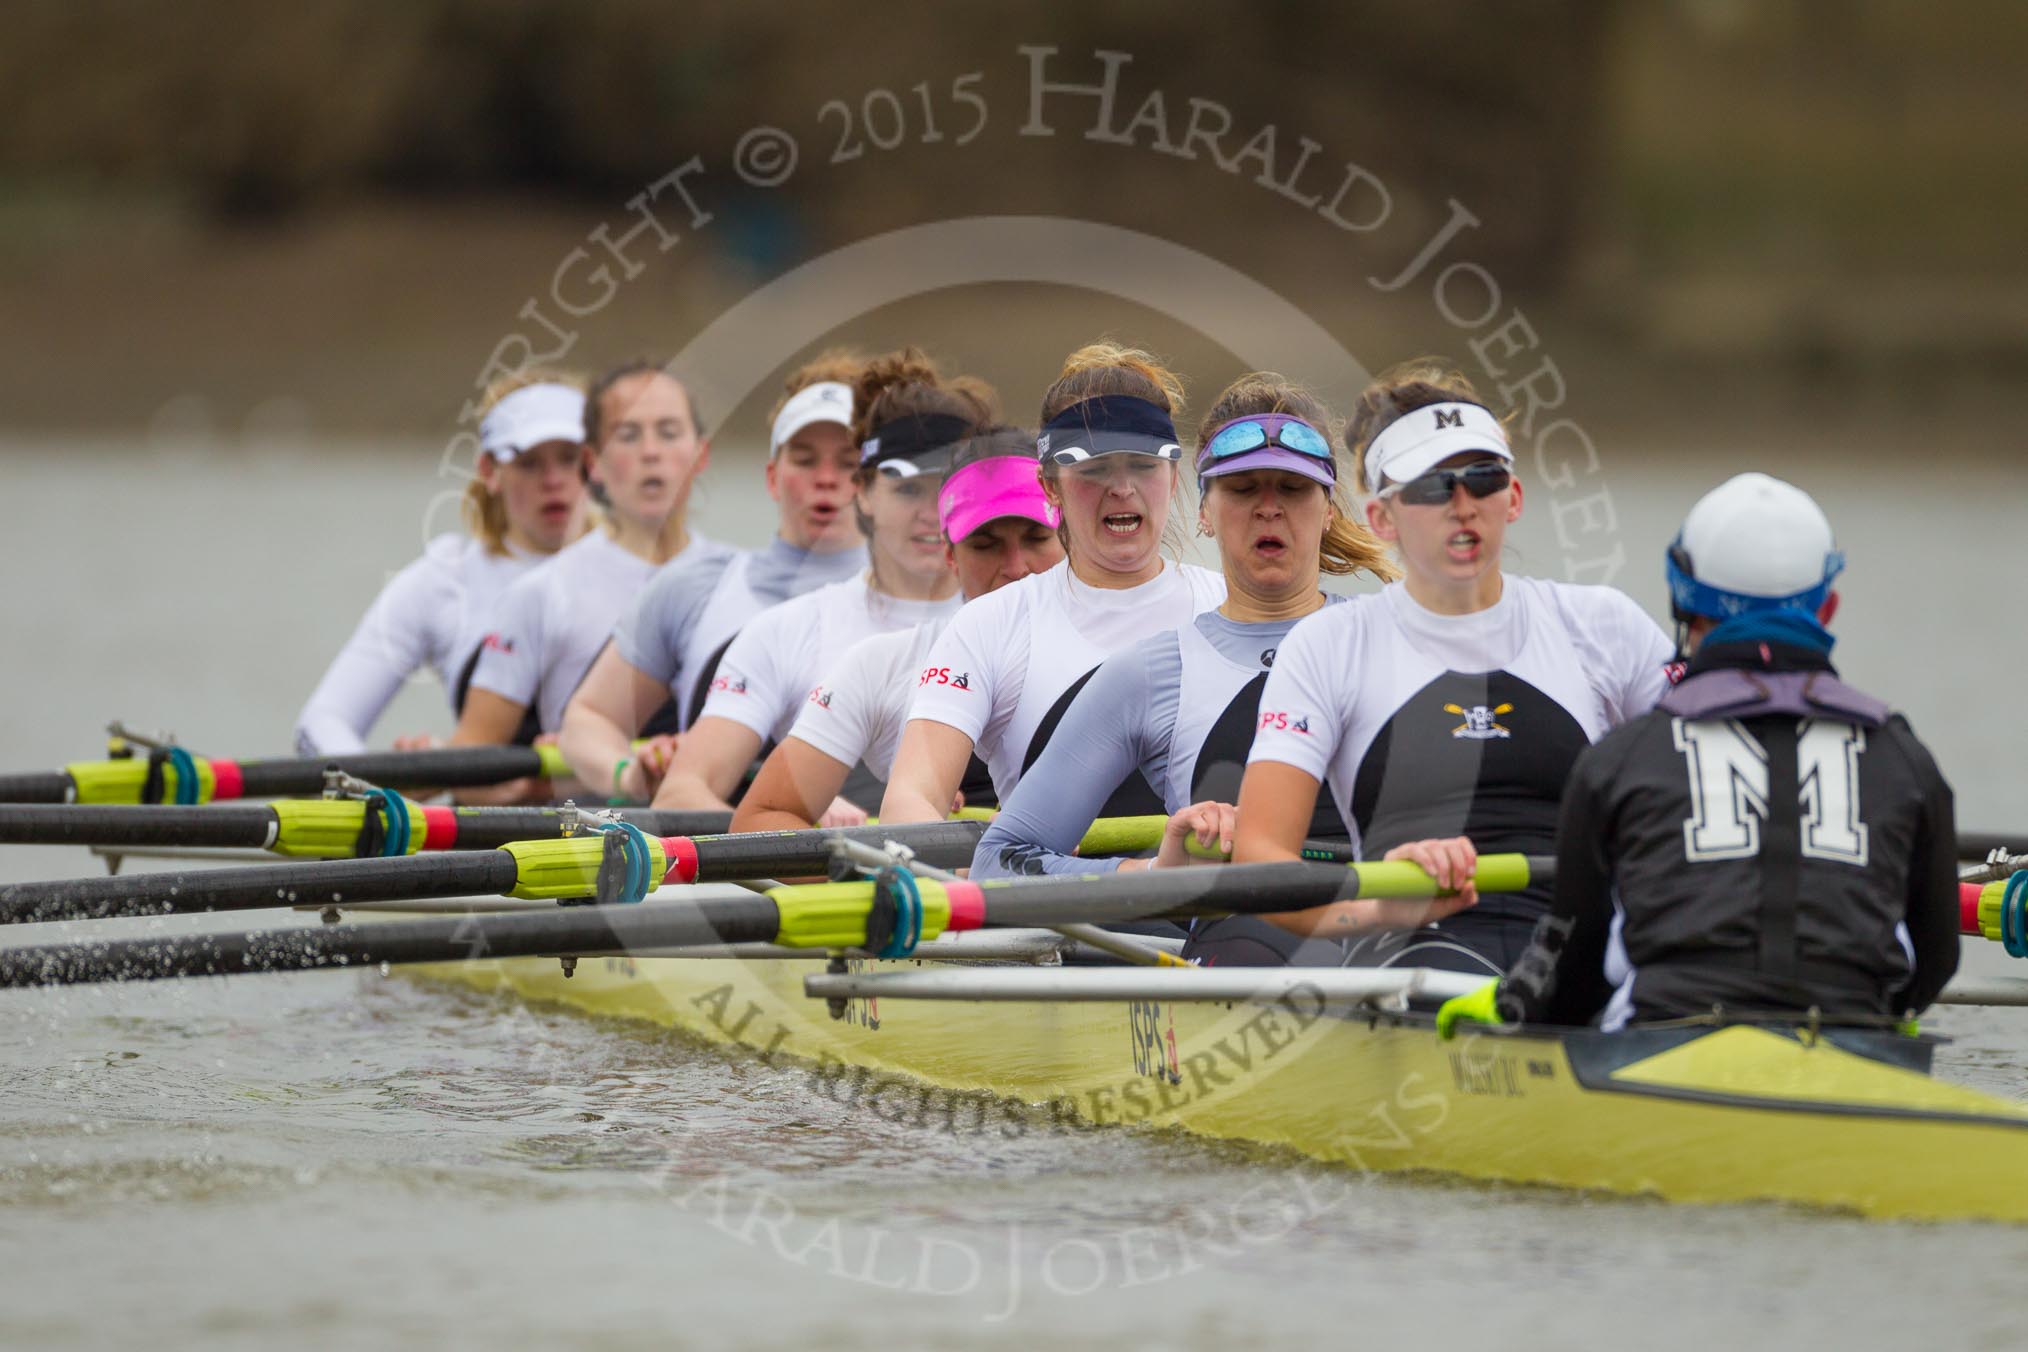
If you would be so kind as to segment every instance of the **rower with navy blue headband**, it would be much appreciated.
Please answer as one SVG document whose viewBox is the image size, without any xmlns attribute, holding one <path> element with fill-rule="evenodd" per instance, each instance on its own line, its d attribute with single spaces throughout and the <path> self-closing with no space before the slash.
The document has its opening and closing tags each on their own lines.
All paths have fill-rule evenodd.
<svg viewBox="0 0 2028 1352">
<path fill-rule="evenodd" d="M 1042 402 L 1037 469 L 1050 500 L 1061 513 L 1066 560 L 972 602 L 945 628 L 921 671 L 881 811 L 883 822 L 937 819 L 947 811 L 970 757 L 977 752 L 1003 804 L 1051 739 L 1077 690 L 1106 657 L 1156 633 L 1174 628 L 1225 599 L 1224 578 L 1208 569 L 1167 560 L 1161 553 L 1183 452 L 1173 422 L 1182 401 L 1181 381 L 1146 352 L 1099 343 L 1073 352 Z M 1125 785 L 1109 786 L 1105 816 L 1161 812 L 1162 798 L 1136 773 Z"/>
<path fill-rule="evenodd" d="M 1368 491 L 1367 524 L 1398 551 L 1405 576 L 1378 593 L 1314 613 L 1289 632 L 1267 680 L 1239 804 L 1235 861 L 1295 859 L 1324 786 L 1334 794 L 1359 857 L 1413 860 L 1469 901 L 1479 852 L 1551 853 L 1563 783 L 1586 745 L 1652 706 L 1665 690 L 1671 646 L 1658 624 L 1620 591 L 1507 574 L 1501 565 L 1507 528 L 1522 514 L 1523 494 L 1504 427 L 1463 375 L 1436 359 L 1421 359 L 1387 372 L 1365 390 L 1345 436 Z M 1498 976 L 1521 954 L 1550 897 L 1541 887 L 1494 896 L 1412 934 L 1361 938 L 1348 959 L 1357 965 L 1435 967 Z M 1351 902 L 1278 917 L 1286 928 L 1328 936 L 1363 928 L 1363 911 Z"/>
<path fill-rule="evenodd" d="M 1195 466 L 1200 490 L 1198 533 L 1215 540 L 1228 592 L 1222 605 L 1107 659 L 1069 708 L 1056 733 L 982 837 L 972 865 L 973 878 L 1046 873 L 1072 874 L 1198 864 L 1184 849 L 1192 833 L 1204 846 L 1230 847 L 1240 781 L 1255 732 L 1260 694 L 1280 643 L 1301 618 L 1345 598 L 1320 590 L 1320 573 L 1392 579 L 1399 573 L 1368 528 L 1339 505 L 1329 410 L 1314 395 L 1275 373 L 1252 373 L 1227 386 L 1201 422 Z M 1219 965 L 1339 964 L 1345 955 L 1337 942 L 1309 940 L 1253 916 L 1232 916 L 1193 924 L 1185 957 Z M 1113 786 L 1138 772 L 1162 794 L 1169 821 L 1158 854 L 1147 860 L 1086 860 L 1073 853 Z M 1307 836 L 1343 839 L 1343 820 L 1330 796 L 1322 794 Z"/>
<path fill-rule="evenodd" d="M 1666 558 L 1672 601 L 1689 656 L 1685 675 L 1653 711 L 1609 735 L 1579 759 L 1561 808 L 1554 904 L 1529 951 L 1507 977 L 1444 1006 L 1443 1031 L 1462 1021 L 1619 1025 L 1726 1011 L 1736 1016 L 1809 1011 L 1830 1022 L 1912 1021 L 1941 991 L 1959 962 L 1959 904 L 1952 795 L 1933 759 L 1898 713 L 1842 681 L 1830 661 L 1836 578 L 1845 564 L 1822 509 L 1799 487 L 1753 472 L 1723 483 L 1694 505 Z"/>
</svg>

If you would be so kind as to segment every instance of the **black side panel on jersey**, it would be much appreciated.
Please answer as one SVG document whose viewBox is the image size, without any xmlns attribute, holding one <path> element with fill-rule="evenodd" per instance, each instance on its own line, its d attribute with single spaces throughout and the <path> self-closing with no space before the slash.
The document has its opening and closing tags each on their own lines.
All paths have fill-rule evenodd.
<svg viewBox="0 0 2028 1352">
<path fill-rule="evenodd" d="M 1237 803 L 1247 761 L 1258 725 L 1259 703 L 1268 673 L 1264 670 L 1245 683 L 1214 722 L 1197 753 L 1191 780 L 1191 800 Z M 1333 791 L 1326 785 L 1319 793 L 1305 839 L 1345 840 L 1348 832 Z"/>
<path fill-rule="evenodd" d="M 514 745 L 532 745 L 541 731 L 539 721 L 540 692 L 539 687 L 524 712 L 523 718 L 512 739 Z M 483 649 L 477 646 L 461 668 L 455 684 L 453 703 L 454 711 L 462 715 L 474 673 Z"/>
<path fill-rule="evenodd" d="M 1577 760 L 1590 743 L 1570 711 L 1532 684 L 1506 671 L 1475 674 L 1445 672 L 1402 703 L 1372 741 L 1355 778 L 1353 807 L 1365 855 L 1376 859 L 1396 845 L 1415 840 L 1466 835 L 1483 854 L 1508 851 L 1553 855 L 1563 789 Z M 1537 914 L 1548 905 L 1548 888 L 1482 898 L 1476 913 Z"/>
<path fill-rule="evenodd" d="M 1140 771 L 1136 770 L 1112 791 L 1100 811 L 1100 817 L 1166 815 L 1162 796 L 1154 790 Z M 1096 672 L 1095 667 L 1069 686 L 1047 712 L 1039 724 L 1023 759 L 1022 772 L 1024 777 L 1036 762 L 1073 701 Z"/>
<path fill-rule="evenodd" d="M 733 634 L 710 654 L 703 664 L 693 684 L 689 703 L 692 723 L 702 710 L 710 691 L 710 686 L 719 665 L 737 634 Z M 686 724 L 677 731 L 688 729 Z"/>
<path fill-rule="evenodd" d="M 649 737 L 665 734 L 673 734 L 681 731 L 680 714 L 676 700 L 672 697 L 663 702 L 646 720 L 639 731 L 638 736 Z"/>
<path fill-rule="evenodd" d="M 967 807 L 999 807 L 999 802 L 988 769 L 977 755 L 970 756 L 959 788 Z"/>
</svg>

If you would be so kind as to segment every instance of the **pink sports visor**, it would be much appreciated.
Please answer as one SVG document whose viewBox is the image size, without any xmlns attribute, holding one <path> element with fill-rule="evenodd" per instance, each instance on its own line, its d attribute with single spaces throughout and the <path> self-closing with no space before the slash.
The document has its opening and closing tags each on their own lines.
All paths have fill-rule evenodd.
<svg viewBox="0 0 2028 1352">
<path fill-rule="evenodd" d="M 1055 529 L 1060 523 L 1060 513 L 1047 499 L 1039 482 L 1037 460 L 1023 455 L 1000 455 L 967 464 L 950 473 L 938 495 L 940 520 L 947 538 L 956 543 L 992 520 L 1003 517 L 1022 517 Z"/>
</svg>

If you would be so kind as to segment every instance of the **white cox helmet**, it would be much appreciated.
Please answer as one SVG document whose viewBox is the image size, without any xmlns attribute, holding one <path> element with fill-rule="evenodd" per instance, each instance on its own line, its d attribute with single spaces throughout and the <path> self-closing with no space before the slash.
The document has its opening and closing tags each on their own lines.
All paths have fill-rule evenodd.
<svg viewBox="0 0 2028 1352">
<path fill-rule="evenodd" d="M 1845 563 L 1824 512 L 1808 494 L 1791 484 L 1756 472 L 1738 475 L 1708 493 L 1692 507 L 1668 553 L 1667 573 L 1675 618 L 1686 621 L 1697 616 L 1722 619 L 1753 612 L 1797 611 L 1815 617 Z"/>
</svg>

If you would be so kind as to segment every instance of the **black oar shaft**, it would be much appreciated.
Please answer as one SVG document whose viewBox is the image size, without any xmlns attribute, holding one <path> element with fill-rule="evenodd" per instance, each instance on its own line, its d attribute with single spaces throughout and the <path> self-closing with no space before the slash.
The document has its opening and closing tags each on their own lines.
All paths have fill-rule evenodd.
<svg viewBox="0 0 2028 1352">
<path fill-rule="evenodd" d="M 2028 851 L 2028 833 L 1962 832 L 1957 833 L 1957 859 L 1965 861 L 1983 861 L 1996 849 L 2006 850 L 2011 855 Z"/>
<path fill-rule="evenodd" d="M 977 842 L 987 826 L 981 821 L 961 820 L 903 825 L 891 828 L 878 826 L 706 836 L 693 838 L 696 860 L 694 877 L 681 876 L 687 871 L 681 863 L 669 881 L 716 882 L 823 873 L 831 857 L 831 842 L 840 836 L 878 847 L 894 839 L 906 844 L 920 862 L 939 868 L 960 868 L 970 865 Z"/>
<path fill-rule="evenodd" d="M 559 808 L 460 808 L 454 813 L 457 825 L 454 850 L 495 849 L 514 841 L 555 838 L 563 834 L 564 815 Z M 725 832 L 730 828 L 732 814 L 727 811 L 679 810 L 624 808 L 617 814 L 651 836 L 689 836 Z"/>
<path fill-rule="evenodd" d="M 998 926 L 1044 926 L 1072 920 L 1100 924 L 1163 917 L 1182 918 L 1201 914 L 1286 912 L 1358 896 L 1356 870 L 1305 861 L 1105 874 L 1092 877 L 1028 878 L 989 881 L 981 885 L 989 923 Z"/>
<path fill-rule="evenodd" d="M 14 923 L 448 897 L 504 893 L 517 885 L 517 865 L 513 855 L 496 850 L 414 856 L 264 865 L 224 869 L 0 885 L 0 923 Z"/>
<path fill-rule="evenodd" d="M 380 924 L 343 924 L 279 931 L 107 941 L 0 950 L 0 987 L 40 986 L 362 966 L 423 963 L 771 941 L 780 929 L 777 907 L 769 898 L 757 895 L 714 903 L 708 914 L 693 905 L 652 903 L 639 906 L 563 907 L 548 912 L 489 913 Z"/>
<path fill-rule="evenodd" d="M 262 848 L 268 844 L 276 823 L 273 812 L 265 806 L 147 806 L 25 805 L 0 801 L 0 843 L 96 846 Z"/>
<path fill-rule="evenodd" d="M 194 806 L 65 804 L 46 806 L 0 802 L 0 844 L 35 844 L 143 848 L 163 847 L 258 848 L 289 844 L 289 824 L 277 820 L 306 805 L 299 803 Z M 429 808 L 411 822 L 411 832 L 434 843 L 431 813 L 446 813 L 455 827 L 446 844 L 430 843 L 429 849 L 490 850 L 514 841 L 558 838 L 578 817 L 555 808 L 523 807 Z M 623 809 L 620 815 L 653 836 L 702 835 L 727 831 L 731 820 L 730 812 L 641 809 Z"/>
<path fill-rule="evenodd" d="M 28 804 L 61 804 L 69 800 L 73 783 L 67 773 L 58 772 L 33 772 L 0 775 L 0 802 Z"/>
<path fill-rule="evenodd" d="M 330 757 L 238 762 L 244 797 L 273 797 L 319 793 L 324 789 L 324 770 L 333 765 L 355 777 L 385 788 L 435 787 L 454 788 L 488 785 L 542 774 L 542 762 L 534 748 L 517 746 L 457 746 L 398 752 L 370 752 Z"/>
</svg>

